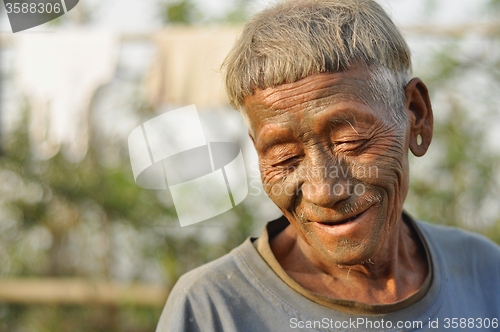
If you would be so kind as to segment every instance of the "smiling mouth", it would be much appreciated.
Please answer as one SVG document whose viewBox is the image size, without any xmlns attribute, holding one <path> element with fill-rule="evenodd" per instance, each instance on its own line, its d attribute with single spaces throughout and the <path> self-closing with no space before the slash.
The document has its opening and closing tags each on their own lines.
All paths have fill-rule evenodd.
<svg viewBox="0 0 500 332">
<path fill-rule="evenodd" d="M 338 221 L 331 221 L 319 222 L 320 224 L 328 226 L 335 226 L 345 224 L 350 222 L 356 219 L 365 212 L 367 211 L 365 209 L 365 211 L 346 219 Z"/>
<path fill-rule="evenodd" d="M 356 215 L 347 219 L 336 222 L 332 222 L 326 221 L 328 222 L 319 222 L 324 225 L 329 226 L 341 225 L 349 222 L 357 218 L 360 214 L 359 214 L 357 215 Z"/>
</svg>

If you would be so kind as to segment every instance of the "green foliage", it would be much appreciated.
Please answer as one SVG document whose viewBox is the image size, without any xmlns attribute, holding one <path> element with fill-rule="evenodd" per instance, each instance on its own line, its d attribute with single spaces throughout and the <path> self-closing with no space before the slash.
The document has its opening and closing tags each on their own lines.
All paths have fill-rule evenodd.
<svg viewBox="0 0 500 332">
<path fill-rule="evenodd" d="M 206 13 L 202 12 L 192 0 L 159 0 L 158 5 L 160 19 L 166 24 L 180 24 L 191 25 L 202 24 L 225 23 L 241 23 L 245 22 L 249 19 L 248 6 L 251 2 L 251 0 L 234 0 L 232 4 L 232 9 L 225 13 L 219 17 L 212 17 Z"/>
<path fill-rule="evenodd" d="M 70 305 L 66 306 L 50 305 L 33 305 L 29 306 L 19 305 L 10 305 L 0 304 L 0 312 L 3 311 L 6 315 L 6 320 L 0 320 L 0 332 L 29 331 L 51 332 L 60 331 L 85 332 L 114 332 L 118 331 L 129 332 L 141 332 L 154 331 L 159 317 L 161 313 L 161 308 L 124 307 L 120 308 L 107 306 L 86 306 L 86 307 Z"/>
<path fill-rule="evenodd" d="M 243 23 L 249 20 L 250 18 L 249 12 L 247 8 L 248 8 L 250 3 L 251 3 L 251 0 L 237 0 L 236 2 L 235 0 L 235 5 L 232 11 L 231 11 L 223 18 L 223 22 L 232 23 Z"/>
<path fill-rule="evenodd" d="M 428 86 L 432 96 L 439 97 L 440 103 L 434 105 L 435 118 L 433 143 L 426 158 L 424 169 L 419 169 L 420 160 L 412 159 L 411 185 L 408 202 L 409 208 L 418 218 L 441 224 L 456 226 L 482 232 L 499 243 L 500 216 L 488 213 L 497 203 L 500 195 L 497 176 L 500 170 L 500 155 L 498 151 L 491 148 L 487 134 L 491 129 L 491 119 L 499 118 L 494 105 L 488 100 L 469 100 L 465 98 L 472 77 L 482 77 L 489 82 L 487 89 L 491 89 L 486 95 L 490 98 L 495 98 L 495 85 L 500 85 L 500 79 L 496 73 L 500 68 L 498 60 L 489 58 L 484 54 L 468 57 L 460 47 L 460 42 L 455 40 L 444 47 L 432 57 L 432 61 L 428 64 L 423 77 Z M 482 116 L 475 116 L 474 108 L 483 108 Z M 494 39 L 489 42 L 494 44 Z"/>
<path fill-rule="evenodd" d="M 471 127 L 471 123 L 467 119 L 465 110 L 458 105 L 454 105 L 449 121 L 435 124 L 434 144 L 439 144 L 439 150 L 443 152 L 441 156 L 433 161 L 433 165 L 427 170 L 425 175 L 420 174 L 412 178 L 410 195 L 415 206 L 416 215 L 420 218 L 442 224 L 457 226 L 478 230 L 482 230 L 481 210 L 484 204 L 494 193 L 497 186 L 494 176 L 498 173 L 499 157 L 491 152 L 485 151 L 484 146 L 485 138 L 480 128 Z M 420 162 L 413 159 L 414 164 Z M 469 220 L 473 216 L 477 220 Z"/>
<path fill-rule="evenodd" d="M 192 1 L 188 0 L 174 1 L 168 0 L 166 1 L 161 1 L 159 4 L 159 11 L 161 19 L 164 23 L 183 24 L 189 24 L 193 23 L 193 20 L 200 15 L 196 7 Z"/>
<path fill-rule="evenodd" d="M 500 7 L 500 0 L 490 0 L 490 6 L 488 7 L 495 9 L 499 9 Z"/>
<path fill-rule="evenodd" d="M 174 207 L 168 197 L 168 192 L 142 189 L 135 184 L 127 154 L 122 154 L 120 162 L 113 166 L 105 166 L 102 160 L 107 138 L 94 135 L 90 144 L 91 148 L 85 158 L 79 163 L 68 162 L 61 153 L 48 160 L 37 159 L 31 152 L 25 118 L 23 125 L 6 141 L 4 154 L 0 159 L 0 173 L 5 172 L 20 185 L 15 188 L 4 182 L 3 190 L 12 193 L 16 191 L 23 193 L 5 199 L 3 209 L 13 212 L 13 226 L 0 235 L 0 245 L 8 249 L 10 268 L 0 270 L 4 277 L 47 276 L 81 277 L 111 280 L 122 277 L 114 272 L 119 261 L 124 259 L 123 250 L 131 252 L 130 264 L 136 265 L 125 280 L 147 282 L 153 276 L 167 286 L 172 286 L 180 275 L 196 267 L 220 257 L 244 241 L 252 229 L 254 223 L 252 214 L 243 204 L 223 215 L 223 222 L 202 224 L 184 228 L 179 227 Z M 98 309 L 82 306 L 20 306 L 4 304 L 0 311 L 7 311 L 8 322 L 0 327 L 0 331 L 22 331 L 27 328 L 33 331 L 154 331 L 161 308 L 109 307 Z M 158 266 L 154 275 L 144 272 L 152 266 Z M 101 248 L 95 248 L 96 241 L 104 243 Z M 126 146 L 118 146 L 114 148 L 126 150 Z M 43 237 L 51 239 L 43 245 Z"/>
</svg>

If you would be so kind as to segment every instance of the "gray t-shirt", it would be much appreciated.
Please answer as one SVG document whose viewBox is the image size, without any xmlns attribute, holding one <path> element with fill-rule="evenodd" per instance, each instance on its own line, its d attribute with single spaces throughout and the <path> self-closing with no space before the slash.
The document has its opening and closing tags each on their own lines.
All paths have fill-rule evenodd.
<svg viewBox="0 0 500 332">
<path fill-rule="evenodd" d="M 237 331 L 254 332 L 270 331 L 274 332 L 289 331 L 500 331 L 500 246 L 480 235 L 449 227 L 439 226 L 417 221 L 414 225 L 427 248 L 430 258 L 432 277 L 426 293 L 421 299 L 403 308 L 383 314 L 355 314 L 322 305 L 300 294 L 281 279 L 266 262 L 252 243 L 256 239 L 249 239 L 228 254 L 210 263 L 193 270 L 181 277 L 174 287 L 168 299 L 157 328 L 157 332 L 169 331 L 201 331 L 206 332 Z M 374 312 L 384 312 L 374 305 Z"/>
</svg>

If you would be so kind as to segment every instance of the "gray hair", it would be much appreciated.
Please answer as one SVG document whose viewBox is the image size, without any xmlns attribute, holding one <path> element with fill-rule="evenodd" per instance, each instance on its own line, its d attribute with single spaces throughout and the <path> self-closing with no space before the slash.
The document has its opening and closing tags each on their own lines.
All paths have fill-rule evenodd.
<svg viewBox="0 0 500 332">
<path fill-rule="evenodd" d="M 411 74 L 411 57 L 409 48 L 404 39 L 394 24 L 379 4 L 372 0 L 290 0 L 282 1 L 258 14 L 246 24 L 242 34 L 224 61 L 226 90 L 231 104 L 241 112 L 248 122 L 243 105 L 244 97 L 253 95 L 256 89 L 263 89 L 297 81 L 310 75 L 322 73 L 332 73 L 347 70 L 355 63 L 365 64 L 372 76 L 368 83 L 372 97 L 376 103 L 381 102 L 385 108 L 391 111 L 393 119 L 398 123 L 406 121 L 406 114 L 403 110 L 406 98 L 404 89 Z"/>
</svg>

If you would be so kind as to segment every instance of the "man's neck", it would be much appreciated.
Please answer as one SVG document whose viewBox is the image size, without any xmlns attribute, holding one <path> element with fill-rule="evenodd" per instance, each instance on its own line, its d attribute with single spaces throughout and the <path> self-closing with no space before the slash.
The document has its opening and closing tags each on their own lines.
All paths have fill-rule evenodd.
<svg viewBox="0 0 500 332">
<path fill-rule="evenodd" d="M 311 292 L 337 299 L 350 300 L 371 304 L 386 304 L 398 302 L 416 293 L 423 284 L 428 272 L 426 254 L 417 234 L 401 219 L 396 228 L 384 245 L 375 255 L 368 260 L 355 265 L 342 265 L 326 261 L 323 257 L 318 257 L 317 253 L 306 243 L 298 235 L 294 228 L 290 225 L 271 240 L 271 250 L 279 263 L 288 275 L 303 287 Z"/>
</svg>

